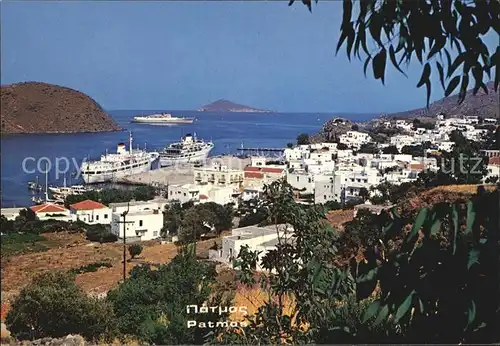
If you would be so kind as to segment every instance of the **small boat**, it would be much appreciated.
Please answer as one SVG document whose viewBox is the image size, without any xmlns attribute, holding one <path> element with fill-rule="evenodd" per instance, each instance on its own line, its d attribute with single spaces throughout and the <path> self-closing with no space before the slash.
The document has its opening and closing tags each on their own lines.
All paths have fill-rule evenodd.
<svg viewBox="0 0 500 346">
<path fill-rule="evenodd" d="M 38 179 L 38 175 L 36 178 L 36 182 L 31 182 L 33 181 L 28 182 L 28 188 L 29 190 L 38 191 L 42 191 L 43 188 L 41 184 L 40 186 Z"/>
</svg>

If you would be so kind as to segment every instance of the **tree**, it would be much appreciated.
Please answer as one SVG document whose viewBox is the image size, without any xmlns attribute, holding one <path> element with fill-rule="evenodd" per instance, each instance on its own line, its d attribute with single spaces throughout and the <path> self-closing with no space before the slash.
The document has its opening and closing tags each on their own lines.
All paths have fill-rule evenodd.
<svg viewBox="0 0 500 346">
<path fill-rule="evenodd" d="M 351 127 L 351 130 L 356 131 L 360 130 L 359 129 L 359 126 L 357 124 L 353 124 Z"/>
<path fill-rule="evenodd" d="M 443 174 L 447 174 L 453 178 L 455 184 L 479 184 L 487 173 L 487 159 L 480 154 L 480 144 L 465 138 L 461 132 L 454 130 L 450 136 L 451 140 L 455 143 L 451 153 L 443 152 L 440 170 Z"/>
<path fill-rule="evenodd" d="M 155 190 L 152 186 L 139 186 L 133 191 L 134 199 L 137 201 L 146 201 L 154 199 L 155 195 L 156 195 Z"/>
<path fill-rule="evenodd" d="M 340 150 L 347 150 L 348 148 L 348 146 L 344 143 L 338 143 L 337 145 L 337 149 Z"/>
<path fill-rule="evenodd" d="M 410 155 L 413 157 L 422 157 L 425 155 L 423 146 L 419 144 L 420 145 L 406 145 L 402 147 L 401 153 L 403 154 Z"/>
<path fill-rule="evenodd" d="M 209 310 L 207 314 L 195 314 L 192 309 L 186 310 L 189 305 L 226 306 L 231 306 L 231 302 L 223 299 L 217 291 L 216 280 L 216 274 L 214 265 L 197 261 L 195 246 L 181 247 L 176 257 L 169 263 L 153 268 L 148 265 L 135 266 L 131 271 L 129 278 L 108 293 L 107 298 L 112 304 L 116 313 L 118 328 L 123 335 L 130 335 L 144 342 L 163 345 L 172 344 L 202 344 L 207 341 L 206 336 L 209 331 L 217 332 L 219 328 L 212 329 L 204 328 L 187 328 L 187 320 L 194 320 L 201 322 L 216 321 L 227 318 L 227 312 L 219 315 L 219 311 L 213 312 Z"/>
<path fill-rule="evenodd" d="M 365 143 L 367 144 L 362 144 L 359 150 L 360 153 L 372 154 L 376 154 L 380 151 L 379 150 L 378 146 L 374 143 Z"/>
<path fill-rule="evenodd" d="M 399 152 L 396 146 L 387 146 L 389 147 L 384 147 L 382 150 L 383 154 L 399 154 Z"/>
<path fill-rule="evenodd" d="M 141 245 L 137 244 L 133 244 L 128 247 L 128 250 L 131 257 L 131 259 L 133 259 L 137 256 L 142 252 L 143 248 Z"/>
<path fill-rule="evenodd" d="M 362 187 L 359 192 L 359 196 L 361 199 L 363 203 L 369 198 L 369 192 L 366 188 Z"/>
<path fill-rule="evenodd" d="M 298 135 L 297 140 L 297 145 L 305 145 L 310 144 L 310 142 L 309 135 L 306 133 L 302 133 Z"/>
<path fill-rule="evenodd" d="M 116 334 L 115 314 L 110 304 L 103 300 L 87 296 L 74 282 L 74 275 L 60 272 L 48 272 L 38 276 L 24 288 L 14 300 L 6 319 L 7 328 L 17 339 L 34 339 L 46 337 L 61 337 L 71 334 L 79 334 L 90 341 L 96 341 L 101 338 L 110 339 Z"/>
<path fill-rule="evenodd" d="M 289 142 L 288 144 L 287 142 L 287 148 L 291 148 L 290 149 L 294 147 L 294 144 Z"/>
<path fill-rule="evenodd" d="M 161 235 L 164 237 L 168 235 L 173 235 L 177 234 L 182 222 L 183 217 L 185 209 L 178 203 L 172 203 L 172 204 L 165 206 L 164 219 L 164 227 L 162 228 Z"/>
<path fill-rule="evenodd" d="M 384 84 L 388 57 L 394 68 L 406 75 L 401 66 L 408 66 L 411 61 L 416 59 L 424 65 L 417 87 L 426 86 L 428 105 L 430 100 L 431 82 L 431 73 L 437 71 L 442 88 L 448 97 L 460 84 L 459 103 L 464 100 L 471 76 L 474 80 L 473 95 L 481 88 L 487 93 L 487 88 L 484 81 L 491 77 L 492 68 L 495 70 L 494 89 L 497 90 L 500 79 L 500 47 L 491 53 L 481 38 L 492 30 L 500 36 L 500 27 L 499 23 L 500 7 L 497 1 L 470 0 L 466 1 L 449 1 L 445 0 L 400 2 L 377 0 L 358 1 L 358 10 L 354 9 L 353 0 L 343 0 L 343 19 L 340 27 L 341 33 L 336 49 L 337 53 L 344 46 L 349 59 L 355 56 L 364 61 L 365 76 L 369 64 L 371 63 L 375 79 L 380 79 Z M 312 0 L 302 0 L 311 11 Z M 290 0 L 290 6 L 296 1 Z"/>
<path fill-rule="evenodd" d="M 420 124 L 421 126 L 421 121 L 417 118 L 416 117 L 413 121 L 413 126 L 414 128 L 418 128 L 419 126 Z"/>
</svg>

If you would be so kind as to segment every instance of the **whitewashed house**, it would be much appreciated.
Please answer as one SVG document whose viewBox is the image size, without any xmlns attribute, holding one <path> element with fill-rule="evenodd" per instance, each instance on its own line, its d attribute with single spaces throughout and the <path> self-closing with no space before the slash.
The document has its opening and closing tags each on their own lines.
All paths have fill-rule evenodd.
<svg viewBox="0 0 500 346">
<path fill-rule="evenodd" d="M 369 134 L 360 132 L 358 131 L 349 131 L 346 133 L 341 135 L 339 138 L 340 143 L 342 143 L 352 148 L 359 149 L 362 145 L 367 143 L 370 142 L 371 138 Z"/>
<path fill-rule="evenodd" d="M 15 220 L 17 216 L 19 216 L 20 211 L 25 209 L 27 208 L 2 208 L 0 211 L 0 215 L 4 216 L 7 220 L 11 220 L 11 221 Z"/>
<path fill-rule="evenodd" d="M 288 234 L 287 240 L 293 231 L 290 227 L 285 234 L 286 225 L 278 225 L 278 231 L 275 225 L 266 227 L 249 226 L 232 230 L 232 234 L 229 236 L 225 236 L 222 241 L 222 248 L 218 250 L 209 250 L 209 259 L 223 263 L 232 266 L 233 260 L 237 258 L 240 252 L 242 246 L 248 246 L 250 251 L 260 251 L 259 257 L 256 270 L 262 271 L 261 261 L 268 251 L 276 249 L 276 245 L 278 244 L 278 236 L 283 239 L 287 233 Z"/>
<path fill-rule="evenodd" d="M 170 203 L 167 199 L 154 199 L 149 201 L 135 201 L 114 203 L 110 203 L 109 206 L 113 213 L 118 213 L 120 214 L 127 210 L 130 212 L 150 210 L 159 210 L 163 211 L 166 205 Z"/>
<path fill-rule="evenodd" d="M 190 184 L 185 184 L 183 185 L 169 185 L 167 191 L 167 199 L 170 201 L 177 201 L 182 204 L 189 202 L 195 202 L 195 203 L 200 201 L 200 185 Z"/>
<path fill-rule="evenodd" d="M 303 192 L 304 193 L 312 193 L 314 189 L 314 181 L 315 175 L 304 170 L 297 170 L 292 172 L 287 173 L 286 178 L 287 183 L 290 184 L 293 188 Z"/>
<path fill-rule="evenodd" d="M 95 201 L 89 200 L 85 200 L 80 202 L 70 205 L 70 214 L 73 221 L 82 221 L 88 224 L 111 224 L 111 209 L 101 203 Z"/>
<path fill-rule="evenodd" d="M 143 241 L 152 240 L 160 237 L 160 232 L 163 226 L 163 212 L 157 209 L 150 210 L 135 210 L 128 213 L 125 217 L 125 223 L 123 223 L 124 219 L 120 213 L 112 213 L 111 232 L 121 239 L 125 236 L 127 241 L 133 242 L 134 241 Z"/>
<path fill-rule="evenodd" d="M 221 186 L 228 186 L 239 187 L 243 183 L 244 177 L 244 173 L 243 169 L 231 169 L 224 165 L 216 163 L 209 167 L 203 167 L 193 168 L 195 184 L 205 184 Z"/>
</svg>

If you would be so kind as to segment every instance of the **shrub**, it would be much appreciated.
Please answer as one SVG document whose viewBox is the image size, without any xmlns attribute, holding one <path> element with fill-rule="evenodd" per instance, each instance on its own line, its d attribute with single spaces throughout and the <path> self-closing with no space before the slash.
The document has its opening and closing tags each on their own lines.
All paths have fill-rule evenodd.
<svg viewBox="0 0 500 346">
<path fill-rule="evenodd" d="M 103 267 L 109 268 L 112 267 L 112 264 L 108 262 L 96 262 L 74 269 L 70 269 L 70 273 L 76 274 L 80 274 L 90 272 L 94 272 Z"/>
<path fill-rule="evenodd" d="M 143 248 L 141 245 L 137 244 L 133 244 L 128 247 L 128 249 L 129 253 L 132 259 L 133 259 L 137 256 L 142 252 Z"/>
<path fill-rule="evenodd" d="M 9 331 L 18 339 L 34 339 L 46 337 L 60 337 L 70 334 L 79 334 L 89 340 L 96 340 L 100 338 L 111 339 L 115 333 L 115 317 L 111 305 L 105 301 L 89 297 L 75 284 L 73 275 L 59 272 L 42 274 L 38 276 L 22 290 L 14 300 L 6 319 L 6 324 Z"/>
</svg>

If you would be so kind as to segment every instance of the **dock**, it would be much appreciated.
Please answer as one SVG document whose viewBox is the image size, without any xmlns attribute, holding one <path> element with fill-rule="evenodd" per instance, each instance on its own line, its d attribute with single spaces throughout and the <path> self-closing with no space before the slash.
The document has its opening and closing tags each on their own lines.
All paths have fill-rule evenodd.
<svg viewBox="0 0 500 346">
<path fill-rule="evenodd" d="M 283 148 L 239 148 L 236 150 L 246 152 L 244 151 L 261 152 L 284 152 L 285 149 Z"/>
<path fill-rule="evenodd" d="M 190 183 L 194 183 L 194 175 L 193 166 L 189 165 L 179 165 L 160 168 L 155 170 L 128 176 L 123 178 L 117 179 L 116 183 L 135 184 L 145 184 L 157 187 L 161 187 L 171 185 L 182 185 Z M 208 158 L 205 166 L 209 166 L 214 163 L 218 163 L 226 166 L 231 169 L 244 169 L 244 167 L 250 163 L 250 159 L 242 159 L 235 156 L 218 156 Z"/>
</svg>

